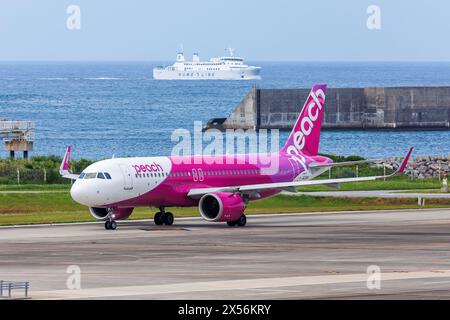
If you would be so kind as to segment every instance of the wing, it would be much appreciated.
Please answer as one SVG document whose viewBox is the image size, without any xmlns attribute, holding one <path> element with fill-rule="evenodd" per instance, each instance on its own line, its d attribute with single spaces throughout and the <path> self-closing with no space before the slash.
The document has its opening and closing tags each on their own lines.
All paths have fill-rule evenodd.
<svg viewBox="0 0 450 320">
<path fill-rule="evenodd" d="M 375 176 L 352 178 L 331 179 L 321 180 L 297 181 L 289 182 L 273 183 L 249 185 L 226 187 L 204 188 L 196 189 L 192 189 L 188 192 L 188 196 L 192 198 L 197 198 L 209 193 L 219 192 L 242 193 L 248 193 L 271 189 L 278 189 L 282 190 L 288 188 L 297 187 L 319 185 L 333 185 L 341 183 L 351 182 L 370 181 L 389 178 L 403 173 L 412 152 L 414 148 L 411 148 L 397 171 L 392 174 L 383 176 Z"/>
<path fill-rule="evenodd" d="M 370 163 L 381 162 L 384 160 L 380 159 L 372 159 L 370 160 L 350 161 L 333 163 L 325 164 L 312 164 L 311 163 L 310 168 L 314 169 L 317 168 L 326 168 L 326 169 L 334 167 L 339 167 L 351 165 L 365 164 Z"/>
<path fill-rule="evenodd" d="M 70 159 L 71 150 L 71 146 L 69 145 L 67 148 L 65 155 L 62 162 L 60 166 L 59 172 L 62 177 L 65 178 L 73 180 L 77 180 L 79 176 L 80 175 L 69 173 Z"/>
</svg>

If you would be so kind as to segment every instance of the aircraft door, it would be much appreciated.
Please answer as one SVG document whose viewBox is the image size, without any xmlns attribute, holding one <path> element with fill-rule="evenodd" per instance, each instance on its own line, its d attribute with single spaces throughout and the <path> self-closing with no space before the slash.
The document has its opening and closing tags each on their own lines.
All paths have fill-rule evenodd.
<svg viewBox="0 0 450 320">
<path fill-rule="evenodd" d="M 129 166 L 128 166 L 124 164 L 120 164 L 119 166 L 121 170 L 124 180 L 124 190 L 132 190 L 133 188 L 133 183 L 132 174 L 130 170 Z"/>
<path fill-rule="evenodd" d="M 204 181 L 204 174 L 202 169 L 198 169 L 199 181 L 202 181 L 200 182 Z"/>
<path fill-rule="evenodd" d="M 196 182 L 198 181 L 198 177 L 196 169 L 192 169 L 192 173 L 193 181 Z"/>
</svg>

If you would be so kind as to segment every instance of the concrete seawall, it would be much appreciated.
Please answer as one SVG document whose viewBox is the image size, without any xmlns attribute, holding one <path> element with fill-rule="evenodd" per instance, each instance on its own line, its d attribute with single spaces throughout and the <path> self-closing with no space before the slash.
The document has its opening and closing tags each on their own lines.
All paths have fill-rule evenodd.
<svg viewBox="0 0 450 320">
<path fill-rule="evenodd" d="M 323 127 L 327 129 L 357 129 L 361 130 L 370 129 L 450 129 L 450 87 L 369 87 L 367 88 L 329 88 L 327 91 L 325 113 Z M 250 90 L 228 118 L 210 120 L 205 128 L 234 129 L 279 129 L 286 130 L 291 129 L 311 89 L 254 89 Z"/>
</svg>

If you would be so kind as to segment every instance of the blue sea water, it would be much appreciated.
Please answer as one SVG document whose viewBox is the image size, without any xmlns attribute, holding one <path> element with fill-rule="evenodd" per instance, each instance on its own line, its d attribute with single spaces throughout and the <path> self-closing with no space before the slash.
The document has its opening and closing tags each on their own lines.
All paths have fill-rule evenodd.
<svg viewBox="0 0 450 320">
<path fill-rule="evenodd" d="M 183 128 L 193 131 L 194 121 L 205 121 L 217 117 L 227 117 L 250 88 L 256 85 L 262 88 L 308 88 L 317 82 L 324 82 L 333 87 L 450 85 L 450 63 L 266 63 L 259 63 L 263 68 L 261 81 L 154 81 L 151 77 L 152 68 L 162 63 L 154 62 L 111 63 L 87 62 L 0 62 L 0 118 L 35 121 L 36 127 L 36 137 L 33 155 L 63 154 L 66 145 L 72 144 L 75 158 L 85 157 L 95 159 L 116 156 L 141 156 L 170 154 L 174 144 L 169 138 L 174 129 Z M 416 155 L 450 155 L 450 131 L 326 131 L 322 133 L 320 152 L 344 155 L 356 154 L 374 158 L 405 154 L 410 144 L 416 147 Z M 281 142 L 286 138 L 287 133 L 281 133 Z M 0 156 L 7 156 L 1 146 Z"/>
</svg>

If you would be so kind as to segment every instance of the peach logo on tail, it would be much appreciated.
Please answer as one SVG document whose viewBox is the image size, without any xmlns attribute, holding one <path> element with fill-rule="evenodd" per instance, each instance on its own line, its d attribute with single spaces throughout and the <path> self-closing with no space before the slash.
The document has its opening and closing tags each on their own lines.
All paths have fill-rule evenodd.
<svg viewBox="0 0 450 320">
<path fill-rule="evenodd" d="M 300 127 L 298 131 L 294 134 L 294 144 L 296 149 L 300 151 L 305 147 L 306 137 L 310 135 L 314 127 L 314 123 L 317 119 L 319 115 L 319 112 L 323 107 L 317 97 L 319 96 L 325 99 L 325 93 L 320 89 L 315 92 L 317 93 L 312 92 L 311 95 L 313 99 L 308 105 L 306 110 L 307 112 L 306 116 L 301 119 Z"/>
<path fill-rule="evenodd" d="M 319 89 L 315 92 L 311 91 L 311 96 L 313 100 L 307 105 L 303 112 L 303 116 L 300 121 L 299 129 L 294 133 L 293 140 L 294 145 L 288 146 L 287 153 L 291 155 L 291 159 L 300 163 L 305 170 L 307 170 L 305 159 L 301 154 L 301 152 L 305 146 L 306 142 L 306 139 L 313 131 L 315 121 L 319 118 L 319 114 L 323 107 L 321 103 L 317 97 L 321 97 L 325 101 L 325 94 L 322 89 Z"/>
</svg>

